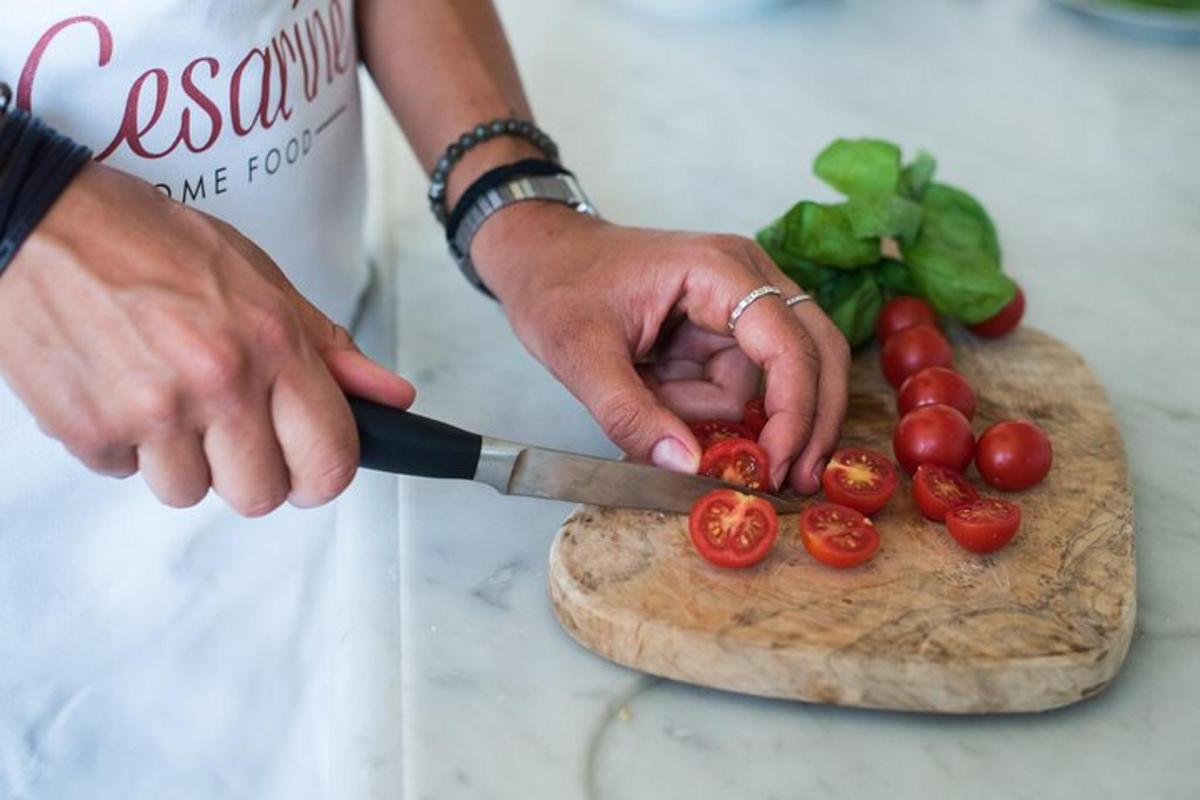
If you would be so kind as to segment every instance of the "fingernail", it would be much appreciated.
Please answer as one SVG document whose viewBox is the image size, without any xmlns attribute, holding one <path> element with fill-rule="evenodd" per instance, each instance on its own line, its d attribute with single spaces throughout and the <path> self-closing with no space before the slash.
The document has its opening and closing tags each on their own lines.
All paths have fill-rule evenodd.
<svg viewBox="0 0 1200 800">
<path fill-rule="evenodd" d="M 828 464 L 828 460 L 826 459 L 818 462 L 813 471 L 813 479 L 819 486 L 822 481 L 823 474 Z"/>
<path fill-rule="evenodd" d="M 668 436 L 658 441 L 652 449 L 650 456 L 651 463 L 658 467 L 673 471 L 687 473 L 694 473 L 698 467 L 698 457 L 693 453 L 678 439 Z"/>
<path fill-rule="evenodd" d="M 780 489 L 784 484 L 789 468 L 788 464 L 785 463 L 776 465 L 772 470 L 771 477 L 772 489 Z"/>
</svg>

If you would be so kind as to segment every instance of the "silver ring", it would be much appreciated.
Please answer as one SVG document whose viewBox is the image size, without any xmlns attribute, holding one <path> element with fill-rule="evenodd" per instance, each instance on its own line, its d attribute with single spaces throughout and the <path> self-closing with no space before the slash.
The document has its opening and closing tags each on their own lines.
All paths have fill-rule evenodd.
<svg viewBox="0 0 1200 800">
<path fill-rule="evenodd" d="M 772 295 L 782 296 L 782 291 L 776 287 L 771 285 L 763 285 L 747 293 L 736 305 L 730 315 L 727 325 L 729 332 L 732 334 L 735 330 L 736 323 L 752 303 L 765 296 Z"/>
<path fill-rule="evenodd" d="M 812 300 L 813 298 L 808 294 L 802 292 L 785 300 L 785 305 L 789 308 L 803 302 Z"/>
</svg>

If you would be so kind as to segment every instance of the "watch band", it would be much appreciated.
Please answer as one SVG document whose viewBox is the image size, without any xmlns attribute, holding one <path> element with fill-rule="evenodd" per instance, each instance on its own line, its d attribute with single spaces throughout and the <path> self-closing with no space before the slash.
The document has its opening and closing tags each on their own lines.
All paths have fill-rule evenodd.
<svg viewBox="0 0 1200 800">
<path fill-rule="evenodd" d="M 450 250 L 457 261 L 463 274 L 471 284 L 487 294 L 492 295 L 479 277 L 470 257 L 470 248 L 473 238 L 488 218 L 501 209 L 515 203 L 534 200 L 555 202 L 567 205 L 582 213 L 595 216 L 597 212 L 575 178 L 571 174 L 527 176 L 513 179 L 482 194 L 464 214 L 449 244 Z"/>
</svg>

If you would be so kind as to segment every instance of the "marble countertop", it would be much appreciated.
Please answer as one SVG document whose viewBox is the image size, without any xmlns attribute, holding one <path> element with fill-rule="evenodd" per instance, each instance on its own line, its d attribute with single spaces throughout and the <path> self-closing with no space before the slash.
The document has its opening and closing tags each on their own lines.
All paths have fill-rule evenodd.
<svg viewBox="0 0 1200 800">
<path fill-rule="evenodd" d="M 1127 446 L 1134 481 L 1140 609 L 1134 642 L 1123 672 L 1104 695 L 1062 711 L 1006 717 L 951 717 L 872 712 L 756 699 L 660 681 L 605 662 L 569 640 L 552 617 L 546 586 L 547 548 L 568 506 L 500 497 L 484 486 L 402 479 L 400 502 L 402 773 L 406 798 L 655 798 L 923 797 L 946 789 L 970 797 L 1200 797 L 1200 620 L 1200 500 L 1200 334 L 1200 48 L 1129 39 L 1042 2 L 807 1 L 772 16 L 720 23 L 666 22 L 602 0 L 500 0 L 537 113 L 606 216 L 643 225 L 752 232 L 800 197 L 826 195 L 808 170 L 814 153 L 835 135 L 878 135 L 937 154 L 941 177 L 977 192 L 999 224 L 1008 270 L 1027 288 L 1028 320 L 1079 349 L 1109 389 Z M 493 435 L 604 454 L 614 452 L 590 418 L 516 343 L 498 309 L 466 288 L 447 257 L 422 203 L 423 181 L 402 143 L 379 123 L 375 131 L 375 214 L 388 230 L 383 246 L 399 272 L 399 367 L 420 388 L 417 410 Z"/>
</svg>

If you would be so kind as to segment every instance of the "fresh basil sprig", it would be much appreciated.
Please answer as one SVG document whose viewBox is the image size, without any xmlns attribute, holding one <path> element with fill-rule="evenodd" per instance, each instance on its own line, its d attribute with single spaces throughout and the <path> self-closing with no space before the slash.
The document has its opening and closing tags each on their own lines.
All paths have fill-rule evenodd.
<svg viewBox="0 0 1200 800">
<path fill-rule="evenodd" d="M 783 271 L 807 289 L 854 346 L 869 340 L 883 302 L 897 294 L 925 297 L 939 313 L 969 324 L 993 317 L 1015 295 L 1015 285 L 1001 271 L 1001 253 L 994 225 L 980 203 L 965 191 L 933 181 L 936 163 L 931 155 L 921 150 L 907 166 L 902 164 L 900 147 L 879 139 L 837 139 L 816 157 L 813 173 L 846 196 L 846 201 L 832 205 L 803 200 L 757 234 L 758 241 Z M 901 253 L 901 260 L 884 257 L 884 241 L 893 241 Z"/>
</svg>

